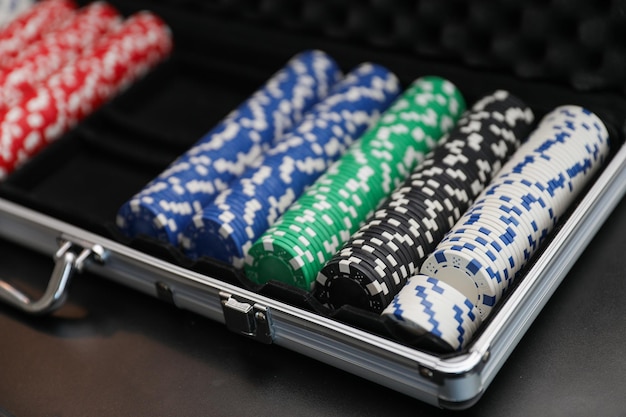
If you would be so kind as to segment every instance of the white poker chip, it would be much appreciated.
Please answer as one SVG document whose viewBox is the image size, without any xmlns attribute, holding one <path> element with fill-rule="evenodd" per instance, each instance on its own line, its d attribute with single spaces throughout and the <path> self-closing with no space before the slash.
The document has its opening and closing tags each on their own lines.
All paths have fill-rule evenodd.
<svg viewBox="0 0 626 417">
<path fill-rule="evenodd" d="M 556 174 L 551 178 L 547 178 L 537 173 L 546 170 L 546 166 L 538 165 L 528 172 L 512 172 L 504 173 L 497 179 L 493 181 L 490 188 L 494 189 L 504 184 L 512 182 L 518 184 L 519 187 L 541 197 L 543 202 L 555 213 L 551 217 L 554 221 L 557 212 L 562 213 L 567 205 L 569 190 L 566 191 L 565 184 L 566 178 L 561 174 Z"/>
<path fill-rule="evenodd" d="M 462 334 L 463 338 L 469 340 L 467 332 L 474 333 L 478 330 L 481 320 L 477 310 L 467 298 L 457 290 L 443 282 L 428 276 L 417 274 L 409 279 L 413 291 L 428 295 L 432 299 L 435 304 L 440 304 L 439 312 L 449 308 L 454 312 L 454 324 L 458 332 Z M 458 340 L 461 344 L 465 342 Z"/>
<path fill-rule="evenodd" d="M 382 313 L 381 316 L 389 322 L 393 332 L 393 326 L 400 326 L 406 331 L 418 336 L 428 335 L 444 342 L 453 350 L 458 351 L 466 347 L 481 324 L 481 319 L 474 305 L 464 296 L 454 288 L 441 281 L 425 275 L 415 275 L 408 279 L 407 283 Z"/>
<path fill-rule="evenodd" d="M 504 228 L 513 227 L 523 236 L 537 238 L 544 234 L 553 224 L 550 217 L 551 207 L 547 206 L 544 201 L 528 192 L 519 195 L 515 194 L 522 188 L 511 190 L 513 187 L 510 183 L 508 187 L 497 188 L 494 192 L 487 195 L 488 198 L 484 198 L 479 199 L 474 203 L 475 207 L 480 207 L 483 213 L 493 215 L 496 222 Z"/>
<path fill-rule="evenodd" d="M 527 220 L 527 228 L 529 233 L 536 233 L 543 227 L 550 227 L 557 221 L 555 212 L 563 212 L 559 208 L 551 205 L 552 201 L 547 198 L 546 194 L 541 191 L 535 183 L 531 183 L 523 178 L 517 181 L 513 180 L 509 177 L 502 176 L 492 183 L 489 188 L 485 190 L 485 197 L 476 200 L 475 204 L 490 203 L 497 206 L 504 205 L 511 208 L 513 212 L 522 218 Z"/>
<path fill-rule="evenodd" d="M 495 244 L 503 247 L 505 253 L 512 257 L 517 265 L 524 263 L 527 257 L 519 245 L 516 245 L 516 240 L 520 239 L 522 235 L 519 231 L 510 227 L 506 227 L 502 224 L 497 216 L 491 210 L 482 210 L 482 206 L 472 206 L 459 221 L 455 227 L 451 229 L 450 233 L 456 233 L 456 229 L 473 229 L 478 233 L 488 236 Z M 474 211 L 477 207 L 478 211 Z"/>
<path fill-rule="evenodd" d="M 438 246 L 439 250 L 455 245 L 461 245 L 467 243 L 476 246 L 475 254 L 481 258 L 485 264 L 490 264 L 495 270 L 499 271 L 502 282 L 499 283 L 503 291 L 507 290 L 510 282 L 515 277 L 509 272 L 520 265 L 523 261 L 518 259 L 510 253 L 510 248 L 498 241 L 493 232 L 483 228 L 480 231 L 469 228 L 455 230 L 450 232 Z"/>
<path fill-rule="evenodd" d="M 426 259 L 420 269 L 420 274 L 431 276 L 450 285 L 459 291 L 475 305 L 482 319 L 487 317 L 496 303 L 501 292 L 494 277 L 487 272 L 487 267 L 476 256 L 458 249 L 447 248 L 443 250 L 437 250 Z"/>
<path fill-rule="evenodd" d="M 454 252 L 460 252 L 468 254 L 476 259 L 482 266 L 489 277 L 489 283 L 493 288 L 493 295 L 499 300 L 508 284 L 506 278 L 501 269 L 501 265 L 488 255 L 488 247 L 472 241 L 469 237 L 465 238 L 454 237 L 442 243 L 438 250 L 450 250 Z"/>
</svg>

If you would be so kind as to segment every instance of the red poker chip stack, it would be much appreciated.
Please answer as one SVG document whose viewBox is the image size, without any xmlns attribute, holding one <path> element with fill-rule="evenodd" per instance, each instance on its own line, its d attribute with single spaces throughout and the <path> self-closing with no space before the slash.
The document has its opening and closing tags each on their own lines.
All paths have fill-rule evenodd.
<svg viewBox="0 0 626 417">
<path fill-rule="evenodd" d="M 9 68 L 12 66 L 20 52 L 33 43 L 38 41 L 46 34 L 55 30 L 67 20 L 74 12 L 77 7 L 73 0 L 42 0 L 18 15 L 0 30 L 0 68 Z"/>
<path fill-rule="evenodd" d="M 76 117 L 81 118 L 110 98 L 114 94 L 126 88 L 130 83 L 144 74 L 157 63 L 170 54 L 172 47 L 172 39 L 170 30 L 160 18 L 151 12 L 144 11 L 132 15 L 116 30 L 109 33 L 88 52 L 79 58 L 72 67 L 76 78 L 84 79 L 84 88 L 74 91 L 68 97 L 68 105 L 72 106 L 70 113 Z M 75 105 L 80 105 L 80 109 L 74 109 Z"/>
<path fill-rule="evenodd" d="M 104 34 L 96 43 L 89 47 L 73 61 L 69 63 L 39 85 L 31 96 L 23 100 L 19 104 L 8 109 L 0 123 L 0 178 L 5 176 L 21 163 L 33 155 L 50 142 L 56 139 L 71 127 L 170 54 L 172 47 L 171 32 L 164 22 L 157 16 L 149 12 L 141 12 L 132 15 L 111 31 Z"/>
<path fill-rule="evenodd" d="M 55 31 L 47 33 L 40 41 L 30 45 L 17 56 L 13 67 L 0 72 L 0 115 L 23 100 L 34 95 L 36 86 L 65 65 L 78 57 L 83 50 L 95 43 L 101 36 L 110 31 L 121 22 L 121 17 L 115 8 L 103 2 L 95 2 L 74 13 Z"/>
</svg>

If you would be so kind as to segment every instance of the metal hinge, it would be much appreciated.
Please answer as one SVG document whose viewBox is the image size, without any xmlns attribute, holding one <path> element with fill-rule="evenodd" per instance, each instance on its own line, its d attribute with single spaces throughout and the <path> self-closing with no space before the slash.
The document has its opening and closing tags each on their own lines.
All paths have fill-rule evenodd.
<svg viewBox="0 0 626 417">
<path fill-rule="evenodd" d="M 224 292 L 220 292 L 220 296 L 225 322 L 228 329 L 236 333 L 249 337 L 266 344 L 272 344 L 274 335 L 271 320 L 271 316 L 269 308 L 241 298 L 237 299 L 232 295 Z"/>
</svg>

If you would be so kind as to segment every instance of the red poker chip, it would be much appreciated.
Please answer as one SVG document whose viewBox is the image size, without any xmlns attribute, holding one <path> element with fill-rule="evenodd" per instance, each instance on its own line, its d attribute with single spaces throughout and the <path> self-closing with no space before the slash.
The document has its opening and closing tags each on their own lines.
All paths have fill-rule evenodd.
<svg viewBox="0 0 626 417">
<path fill-rule="evenodd" d="M 71 17 L 59 30 L 49 33 L 40 41 L 28 47 L 16 57 L 16 65 L 12 68 L 0 73 L 0 106 L 4 106 L 5 110 L 32 96 L 37 85 L 45 80 L 64 65 L 78 57 L 81 52 L 120 22 L 120 14 L 111 6 L 102 2 L 96 2 L 84 7 Z"/>
<path fill-rule="evenodd" d="M 74 12 L 77 7 L 73 0 L 41 0 L 10 21 L 0 32 L 0 68 L 11 68 L 15 62 L 16 58 L 20 52 L 30 45 L 38 41 L 46 34 L 55 30 L 63 24 Z"/>
<path fill-rule="evenodd" d="M 141 12 L 130 17 L 113 30 L 106 33 L 94 44 L 86 48 L 79 57 L 56 72 L 31 92 L 28 97 L 6 111 L 0 126 L 0 178 L 8 174 L 17 166 L 41 150 L 47 144 L 60 136 L 71 127 L 169 54 L 172 48 L 171 32 L 161 19 L 149 12 Z"/>
</svg>

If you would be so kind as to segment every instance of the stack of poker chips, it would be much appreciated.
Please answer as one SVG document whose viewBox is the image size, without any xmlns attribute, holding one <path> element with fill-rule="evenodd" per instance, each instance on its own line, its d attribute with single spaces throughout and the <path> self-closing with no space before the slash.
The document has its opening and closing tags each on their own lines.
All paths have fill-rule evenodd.
<svg viewBox="0 0 626 417">
<path fill-rule="evenodd" d="M 87 48 L 94 44 L 97 39 L 110 31 L 121 22 L 121 17 L 117 11 L 107 3 L 101 2 L 96 2 L 88 5 L 71 15 L 55 30 L 44 35 L 40 41 L 29 45 L 17 55 L 14 66 L 0 71 L 0 114 L 4 114 L 9 109 L 36 93 L 36 87 L 62 67 L 75 59 Z"/>
<path fill-rule="evenodd" d="M 286 133 L 302 120 L 305 113 L 328 94 L 329 89 L 341 78 L 341 71 L 333 59 L 321 51 L 305 51 L 295 56 L 249 98 L 206 134 L 190 149 L 122 206 L 118 212 L 116 223 L 123 233 L 131 237 L 144 235 L 178 246 L 180 235 L 190 222 L 193 216 L 214 200 L 218 194 L 228 188 L 230 183 L 239 176 L 261 155 L 271 146 L 280 143 Z"/>
<path fill-rule="evenodd" d="M 456 87 L 448 81 L 437 77 L 423 77 L 414 82 L 364 135 L 348 149 L 347 153 L 326 171 L 251 248 L 246 259 L 246 277 L 255 283 L 264 283 L 270 280 L 278 280 L 308 291 L 322 266 L 330 259 L 373 211 L 408 175 L 444 133 L 451 129 L 465 109 L 465 101 Z"/>
<path fill-rule="evenodd" d="M 540 245 L 607 156 L 609 149 L 607 130 L 598 117 L 586 110 L 575 106 L 564 106 L 556 109 L 545 117 L 523 146 L 505 166 L 423 264 L 421 272 L 446 282 L 458 289 L 476 305 L 482 317 L 486 318 L 520 271 Z"/>
<path fill-rule="evenodd" d="M 533 115 L 530 109 L 520 100 L 504 91 L 497 91 L 477 102 L 459 121 L 452 131 L 444 137 L 433 151 L 390 196 L 369 219 L 324 266 L 317 277 L 314 294 L 322 303 L 333 309 L 348 304 L 379 313 L 387 306 L 404 285 L 461 215 L 530 132 Z"/>
<path fill-rule="evenodd" d="M 0 69 L 11 68 L 20 52 L 30 45 L 38 41 L 47 34 L 54 31 L 73 15 L 77 5 L 71 0 L 43 0 L 36 3 L 16 16 L 4 27 L 0 31 Z"/>
<path fill-rule="evenodd" d="M 76 57 L 33 88 L 32 92 L 6 111 L 0 123 L 0 177 L 6 176 L 21 163 L 35 154 L 50 142 L 56 139 L 99 106 L 167 56 L 172 48 L 171 32 L 161 19 L 149 12 L 139 12 L 131 16 L 102 35 Z M 90 13 L 90 19 L 96 19 L 100 17 L 108 22 L 110 14 Z"/>
<path fill-rule="evenodd" d="M 432 294 L 418 293 L 413 285 L 406 285 L 382 314 L 395 327 L 403 328 L 405 334 L 426 335 L 446 341 L 452 350 L 460 350 L 472 339 L 473 330 L 460 324 L 485 320 L 554 227 L 608 156 L 609 140 L 606 128 L 597 116 L 585 109 L 575 106 L 561 106 L 547 115 L 525 143 L 502 168 L 498 174 L 424 262 L 419 272 L 440 286 L 447 286 L 445 300 Z M 473 305 L 471 317 L 463 305 Z M 481 320 L 473 317 L 477 312 Z M 443 324 L 445 321 L 459 326 Z"/>
<path fill-rule="evenodd" d="M 357 67 L 335 86 L 327 97 L 306 114 L 302 122 L 286 135 L 284 139 L 256 161 L 253 167 L 249 169 L 200 213 L 195 216 L 183 235 L 181 243 L 187 255 L 193 258 L 205 256 L 220 260 L 239 268 L 243 267 L 244 259 L 251 246 L 302 193 L 309 186 L 361 136 L 398 95 L 400 87 L 396 76 L 383 67 L 365 62 Z"/>
</svg>

